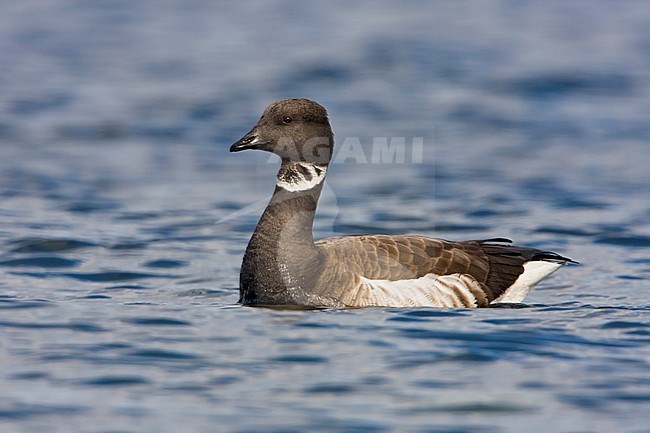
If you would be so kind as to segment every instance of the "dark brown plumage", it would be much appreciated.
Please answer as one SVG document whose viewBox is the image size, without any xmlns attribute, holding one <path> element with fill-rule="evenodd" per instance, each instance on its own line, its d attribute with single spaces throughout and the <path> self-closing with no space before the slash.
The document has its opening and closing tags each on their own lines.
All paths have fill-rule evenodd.
<svg viewBox="0 0 650 433">
<path fill-rule="evenodd" d="M 359 307 L 366 306 L 396 306 L 486 307 L 494 301 L 519 302 L 537 282 L 571 260 L 554 253 L 510 245 L 508 239 L 495 239 L 455 242 L 418 236 L 361 235 L 329 238 L 314 242 L 312 235 L 313 218 L 333 149 L 333 136 L 325 109 L 315 102 L 305 99 L 285 99 L 271 104 L 251 131 L 230 147 L 233 152 L 248 149 L 264 150 L 278 154 L 282 161 L 276 181 L 275 191 L 254 232 L 245 253 L 240 276 L 240 302 L 247 305 L 322 307 L 335 306 Z"/>
</svg>

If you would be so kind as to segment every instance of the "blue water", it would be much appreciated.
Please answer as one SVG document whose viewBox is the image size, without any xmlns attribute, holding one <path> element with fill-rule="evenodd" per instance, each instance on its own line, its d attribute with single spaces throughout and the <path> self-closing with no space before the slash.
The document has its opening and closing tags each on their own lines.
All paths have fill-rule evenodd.
<svg viewBox="0 0 650 433">
<path fill-rule="evenodd" d="M 0 432 L 340 432 L 535 433 L 650 433 L 650 30 L 648 1 L 606 1 L 316 2 L 280 1 L 258 2 L 29 0 L 3 2 L 0 18 Z M 371 232 L 414 233 L 456 239 L 507 236 L 521 244 L 554 250 L 583 263 L 563 269 L 541 284 L 520 307 L 477 310 L 390 309 L 283 311 L 238 307 L 238 270 L 245 245 L 272 190 L 277 161 L 255 151 L 229 155 L 228 146 L 246 132 L 270 101 L 292 96 L 315 98 L 329 109 L 340 150 L 345 142 L 354 156 L 333 162 L 315 228 L 317 236 Z M 371 159 L 376 138 L 405 138 L 405 161 Z M 421 160 L 410 158 L 413 141 L 423 140 Z"/>
</svg>

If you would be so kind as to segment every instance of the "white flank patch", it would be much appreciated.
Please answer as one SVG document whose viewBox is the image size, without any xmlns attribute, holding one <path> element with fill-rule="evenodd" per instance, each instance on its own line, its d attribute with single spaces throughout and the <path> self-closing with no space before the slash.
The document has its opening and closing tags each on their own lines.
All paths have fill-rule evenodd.
<svg viewBox="0 0 650 433">
<path fill-rule="evenodd" d="M 326 166 L 322 166 L 306 163 L 296 163 L 295 165 L 303 169 L 309 175 L 305 175 L 301 170 L 291 170 L 290 175 L 281 176 L 279 172 L 276 185 L 290 192 L 296 192 L 308 190 L 321 183 L 325 177 L 326 173 Z"/>
<path fill-rule="evenodd" d="M 565 263 L 560 263 L 548 261 L 531 261 L 523 264 L 524 271 L 512 285 L 498 298 L 492 302 L 505 303 L 519 303 L 523 301 L 532 288 L 543 279 L 554 272 L 561 267 Z"/>
<path fill-rule="evenodd" d="M 386 280 L 374 280 L 362 277 L 362 289 L 357 292 L 352 305 L 365 306 L 406 307 L 424 306 L 450 308 L 466 308 L 462 298 L 470 301 L 476 307 L 476 299 L 470 288 L 481 291 L 480 285 L 469 275 L 456 274 L 440 276 L 433 274 L 428 274 L 419 278 L 394 281 Z"/>
</svg>

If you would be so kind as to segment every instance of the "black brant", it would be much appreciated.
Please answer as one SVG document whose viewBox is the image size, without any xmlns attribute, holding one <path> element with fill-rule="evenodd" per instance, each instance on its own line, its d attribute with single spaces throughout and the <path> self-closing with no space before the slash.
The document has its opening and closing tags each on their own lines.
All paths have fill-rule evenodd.
<svg viewBox="0 0 650 433">
<path fill-rule="evenodd" d="M 277 154 L 282 159 L 274 192 L 247 246 L 240 273 L 240 303 L 253 306 L 314 307 L 415 307 L 419 306 L 458 308 L 486 307 L 493 303 L 520 303 L 534 285 L 571 260 L 553 252 L 509 245 L 510 240 L 501 238 L 455 242 L 420 236 L 359 235 L 327 238 L 314 242 L 312 231 L 314 216 L 333 148 L 334 138 L 325 108 L 309 99 L 283 99 L 270 104 L 252 130 L 230 147 L 231 153 L 252 148 Z"/>
</svg>

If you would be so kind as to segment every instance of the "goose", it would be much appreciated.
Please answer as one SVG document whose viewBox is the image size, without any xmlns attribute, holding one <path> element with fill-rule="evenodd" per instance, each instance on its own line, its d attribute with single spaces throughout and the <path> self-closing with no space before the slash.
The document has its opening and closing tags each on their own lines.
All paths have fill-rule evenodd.
<svg viewBox="0 0 650 433">
<path fill-rule="evenodd" d="M 553 252 L 511 245 L 510 239 L 496 238 L 453 242 L 424 236 L 368 234 L 333 237 L 315 241 L 312 233 L 314 217 L 333 150 L 334 138 L 326 109 L 315 101 L 301 98 L 291 98 L 272 102 L 252 129 L 230 147 L 230 153 L 253 149 L 274 153 L 281 158 L 274 192 L 255 229 L 245 251 L 240 272 L 240 303 L 247 306 L 298 308 L 359 307 L 423 307 L 466 308 L 487 307 L 496 303 L 521 303 L 533 286 L 565 264 L 577 262 Z"/>
</svg>

